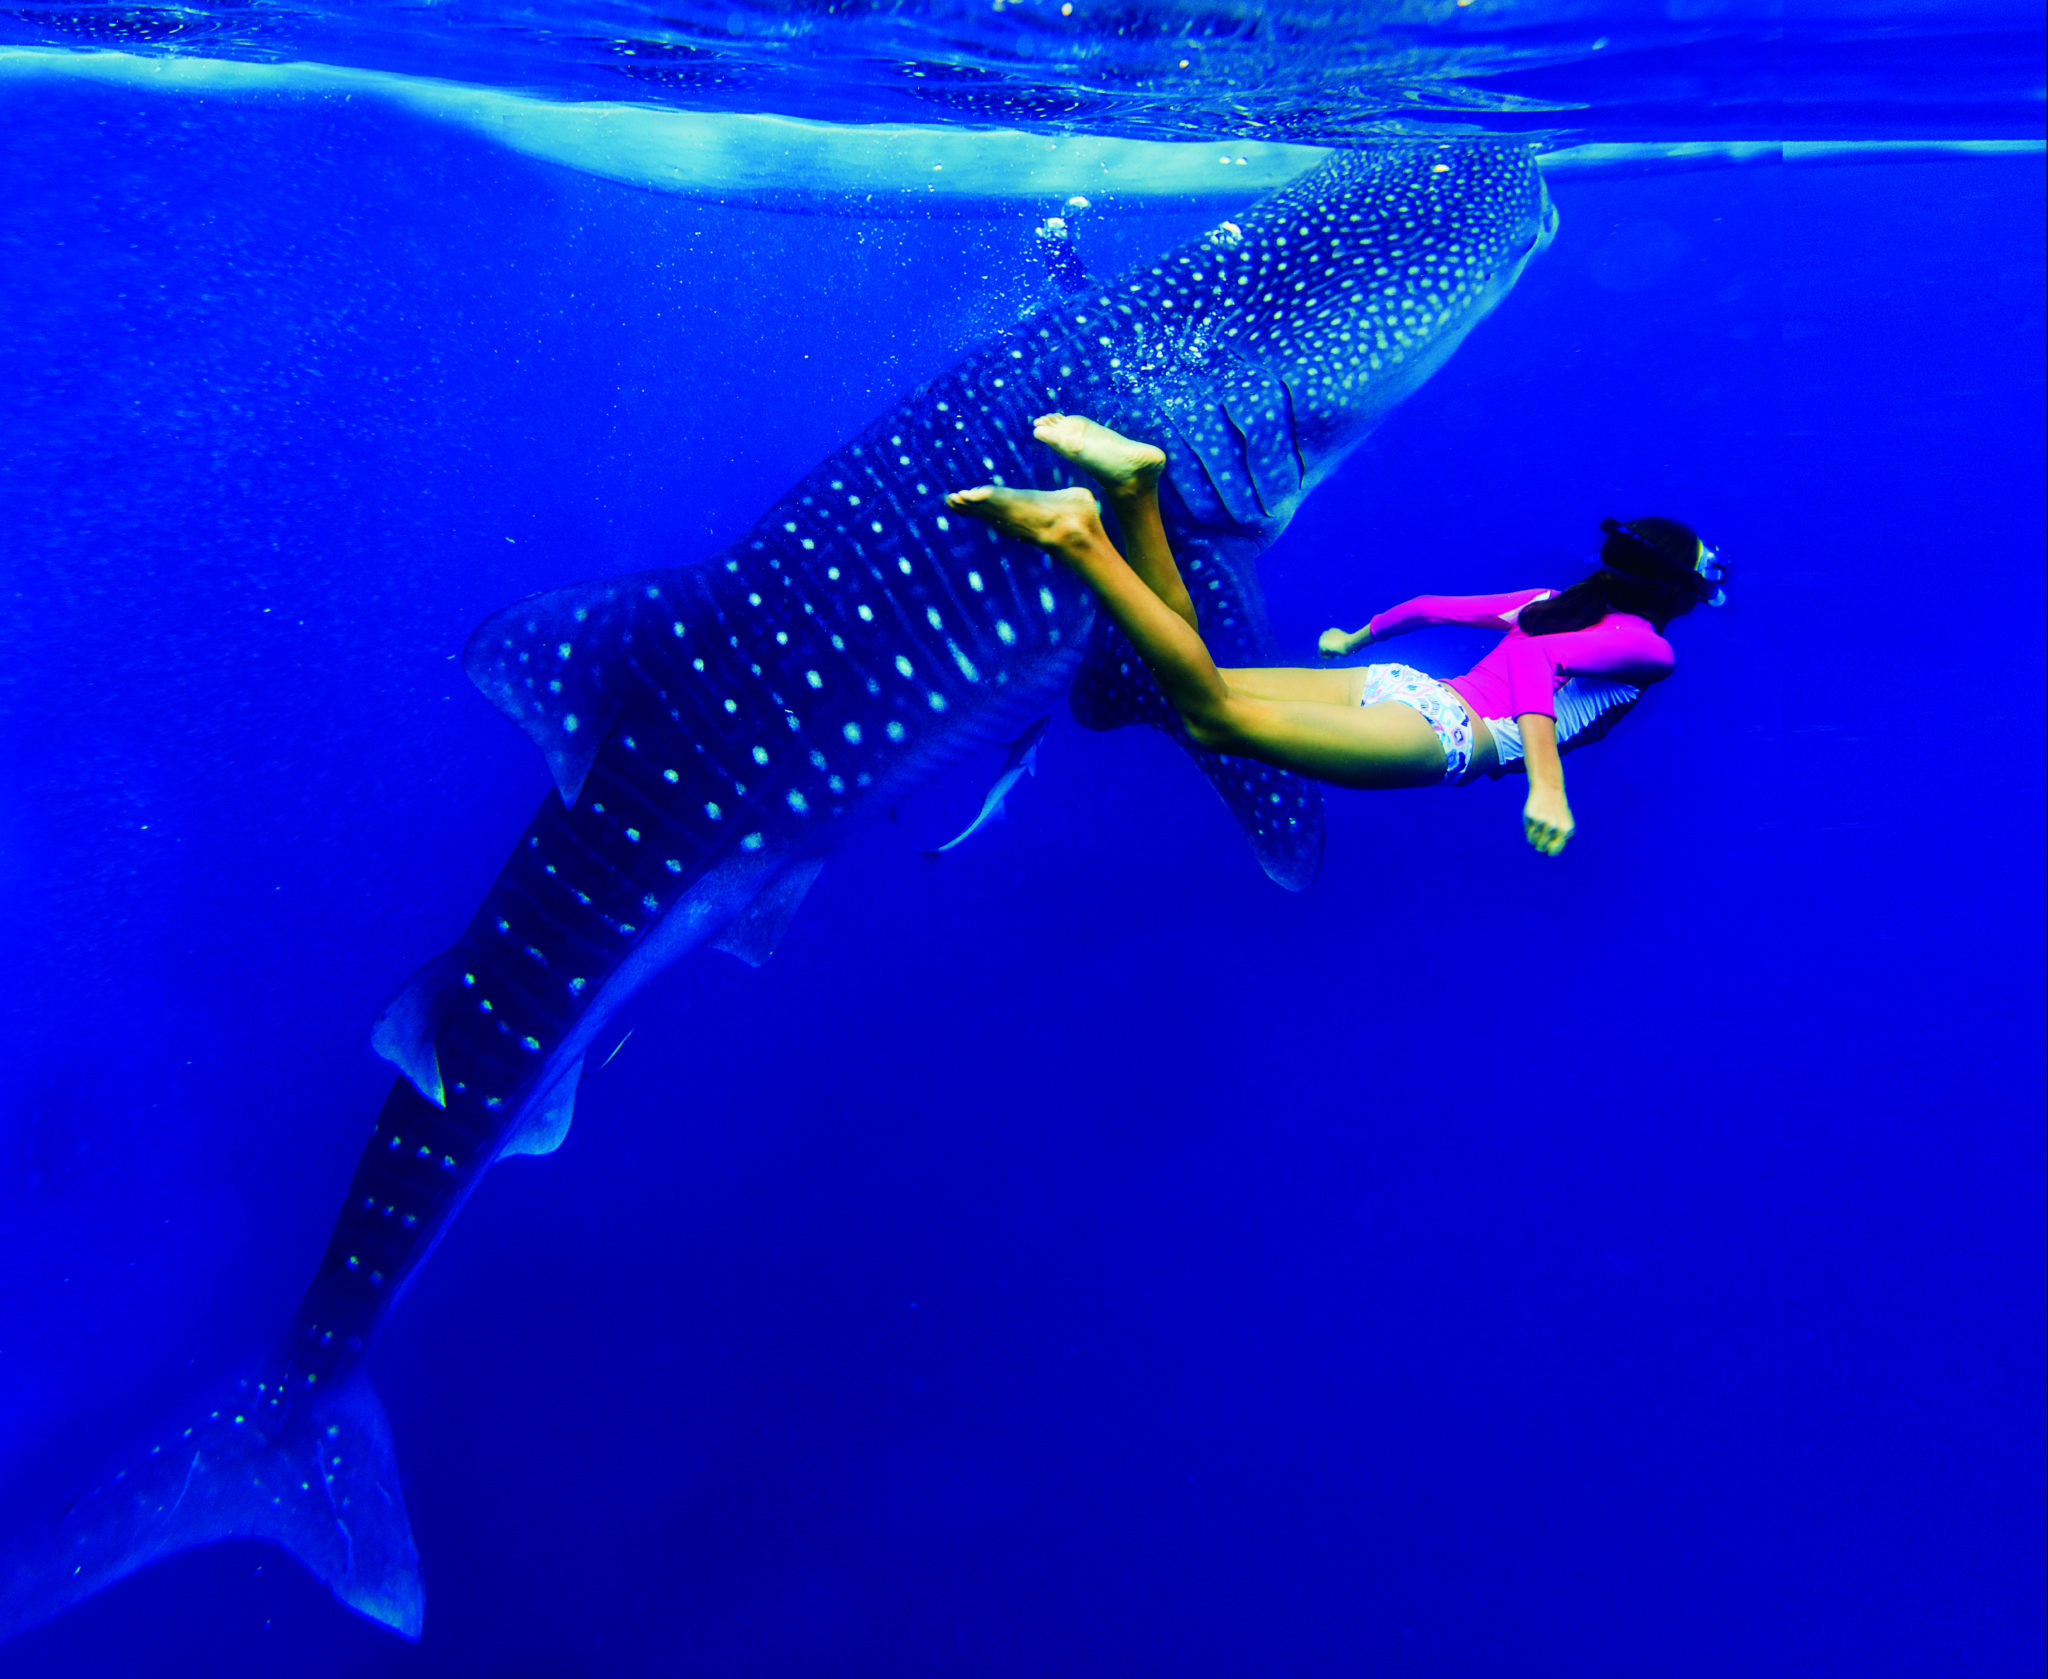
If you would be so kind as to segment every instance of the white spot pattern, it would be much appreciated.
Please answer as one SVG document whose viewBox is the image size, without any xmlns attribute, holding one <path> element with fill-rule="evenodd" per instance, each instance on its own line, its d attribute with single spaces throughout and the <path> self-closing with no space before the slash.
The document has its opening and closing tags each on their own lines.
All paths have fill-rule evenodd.
<svg viewBox="0 0 2048 1679">
<path fill-rule="evenodd" d="M 449 1088 L 494 1109 L 523 1086 L 489 1082 L 489 1046 L 534 1054 L 562 1025 L 532 1018 L 534 993 L 488 961 L 586 966 L 580 953 L 624 946 L 724 848 L 728 813 L 745 829 L 738 848 L 756 854 L 796 822 L 849 813 L 847 788 L 890 788 L 965 727 L 977 727 L 1000 690 L 1041 696 L 1065 675 L 1092 604 L 1047 558 L 933 506 L 932 482 L 1047 482 L 1048 468 L 1023 419 L 1038 406 L 1097 413 L 1167 443 L 1176 485 L 1209 525 L 1267 532 L 1314 462 L 1294 458 L 1299 438 L 1334 429 L 1385 379 L 1407 380 L 1431 341 L 1466 324 L 1523 256 L 1541 196 L 1525 149 L 1505 144 L 1344 154 L 1310 184 L 1241 215 L 1242 239 L 1224 249 L 1199 240 L 1072 313 L 1038 315 L 929 385 L 873 436 L 856 440 L 805 481 L 729 557 L 628 585 L 592 585 L 537 600 L 496 621 L 502 643 L 477 678 L 518 719 L 555 740 L 564 761 L 592 769 L 573 809 L 551 802 L 493 897 L 509 906 L 467 937 L 465 982 L 491 989 L 459 1027 L 474 1063 Z M 1212 774 L 1240 819 L 1277 843 L 1315 814 L 1294 783 L 1251 765 Z M 1210 631 L 1229 640 L 1245 617 L 1242 584 L 1220 545 L 1192 541 L 1183 562 Z M 759 741 L 781 720 L 793 732 L 859 749 L 835 768 L 816 747 L 775 757 Z M 557 1008 L 599 981 L 582 976 L 550 988 Z M 1240 439 L 1227 455 L 1221 390 Z M 642 770 L 619 755 L 646 747 Z"/>
</svg>

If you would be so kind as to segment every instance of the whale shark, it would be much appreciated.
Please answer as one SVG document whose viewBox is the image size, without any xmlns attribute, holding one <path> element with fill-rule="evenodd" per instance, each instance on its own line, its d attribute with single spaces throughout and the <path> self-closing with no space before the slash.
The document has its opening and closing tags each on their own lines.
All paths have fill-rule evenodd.
<svg viewBox="0 0 2048 1679">
<path fill-rule="evenodd" d="M 916 786 L 1066 699 L 1089 728 L 1148 724 L 1170 733 L 1229 808 L 1269 877 L 1297 891 L 1313 879 L 1324 842 L 1319 789 L 1283 771 L 1198 749 L 1089 593 L 1044 554 L 944 510 L 943 491 L 980 482 L 1062 487 L 1074 470 L 1032 441 L 1032 417 L 1049 409 L 1085 414 L 1166 450 L 1162 510 L 1209 643 L 1223 665 L 1267 662 L 1267 629 L 1253 564 L 1310 492 L 1505 296 L 1556 224 L 1529 144 L 1462 140 L 1341 152 L 1227 224 L 1115 279 L 1049 301 L 912 393 L 813 469 L 728 549 L 703 563 L 572 585 L 516 603 L 485 620 L 466 644 L 467 675 L 540 749 L 554 784 L 459 938 L 409 979 L 374 1023 L 371 1042 L 396 1071 L 310 1286 L 279 1338 L 200 1407 L 140 1440 L 88 1494 L 0 1557 L 0 1637 L 40 1622 L 161 1556 L 232 1536 L 264 1537 L 286 1548 L 346 1605 L 410 1638 L 420 1633 L 425 1600 L 390 1427 L 361 1364 L 374 1336 L 492 1164 L 562 1146 L 587 1055 L 626 1000 L 665 966 L 705 946 L 766 962 L 834 848 Z"/>
</svg>

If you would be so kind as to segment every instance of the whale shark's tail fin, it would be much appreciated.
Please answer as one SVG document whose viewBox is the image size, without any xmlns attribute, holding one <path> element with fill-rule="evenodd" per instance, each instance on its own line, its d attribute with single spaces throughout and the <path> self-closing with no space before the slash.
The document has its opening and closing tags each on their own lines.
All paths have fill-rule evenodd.
<svg viewBox="0 0 2048 1679">
<path fill-rule="evenodd" d="M 423 1601 L 417 1554 L 399 1486 L 390 1432 L 381 1404 L 365 1379 L 357 1373 L 323 1394 L 301 1400 L 283 1427 L 268 1437 L 256 1428 L 261 1398 L 254 1381 L 242 1381 L 189 1426 L 165 1429 L 59 1519 L 0 1553 L 0 1642 L 40 1623 L 157 1559 L 234 1536 L 268 1539 L 284 1547 L 348 1606 L 412 1639 L 421 1633 Z"/>
</svg>

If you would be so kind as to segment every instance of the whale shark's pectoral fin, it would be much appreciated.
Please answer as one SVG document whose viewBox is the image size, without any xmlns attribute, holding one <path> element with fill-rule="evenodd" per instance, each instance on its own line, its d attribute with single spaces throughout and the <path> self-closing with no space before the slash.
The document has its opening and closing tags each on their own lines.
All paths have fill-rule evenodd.
<svg viewBox="0 0 2048 1679">
<path fill-rule="evenodd" d="M 329 1389 L 306 1393 L 274 1436 L 258 1431 L 267 1397 L 245 1380 L 188 1428 L 169 1426 L 57 1521 L 0 1555 L 0 1641 L 28 1629 L 159 1558 L 229 1538 L 263 1538 L 283 1546 L 349 1607 L 411 1639 L 420 1636 L 424 1594 L 387 1421 L 368 1380 L 357 1373 Z"/>
<path fill-rule="evenodd" d="M 1261 867 L 1274 882 L 1291 891 L 1305 890 L 1320 868 L 1325 829 L 1321 792 L 1317 783 L 1256 761 L 1207 751 L 1194 743 L 1124 634 L 1105 618 L 1098 622 L 1085 660 L 1070 692 L 1070 709 L 1081 726 L 1102 731 L 1144 722 L 1172 736 L 1200 768 L 1240 826 Z"/>
<path fill-rule="evenodd" d="M 1103 732 L 1143 722 L 1170 735 L 1194 760 L 1238 822 L 1264 871 L 1279 885 L 1294 892 L 1307 888 L 1319 869 L 1326 834 L 1322 795 L 1318 783 L 1256 761 L 1208 751 L 1196 745 L 1130 642 L 1106 617 L 1098 618 L 1087 653 L 1069 691 L 1069 710 L 1081 726 Z M 1199 616 L 1203 637 L 1220 663 L 1233 666 L 1269 663 L 1263 603 L 1251 574 L 1251 555 L 1243 545 L 1188 531 L 1185 519 L 1173 518 L 1172 541 Z"/>
<path fill-rule="evenodd" d="M 672 617 L 663 598 L 681 589 L 679 574 L 665 571 L 585 584 L 533 596 L 487 618 L 470 637 L 463 654 L 465 672 L 484 695 L 524 730 L 541 750 L 563 804 L 573 806 L 598 751 L 618 715 L 622 689 L 636 681 L 629 665 L 635 630 L 664 628 L 680 639 L 687 633 L 678 600 Z"/>
<path fill-rule="evenodd" d="M 497 1158 L 513 1155 L 545 1156 L 557 1150 L 564 1141 L 572 1123 L 574 1099 L 582 1076 L 584 1061 L 580 1057 L 568 1069 L 544 1101 L 531 1106 L 520 1124 L 499 1148 Z"/>
<path fill-rule="evenodd" d="M 407 1078 L 420 1095 L 438 1107 L 445 1107 L 445 1090 L 435 1043 L 445 1022 L 450 983 L 454 980 L 459 959 L 451 952 L 443 952 L 418 969 L 379 1014 L 372 1026 L 371 1042 L 373 1050 Z"/>
<path fill-rule="evenodd" d="M 774 953 L 802 901 L 824 866 L 823 857 L 802 860 L 777 875 L 733 921 L 711 942 L 713 947 L 735 956 L 754 967 L 762 966 Z"/>
</svg>

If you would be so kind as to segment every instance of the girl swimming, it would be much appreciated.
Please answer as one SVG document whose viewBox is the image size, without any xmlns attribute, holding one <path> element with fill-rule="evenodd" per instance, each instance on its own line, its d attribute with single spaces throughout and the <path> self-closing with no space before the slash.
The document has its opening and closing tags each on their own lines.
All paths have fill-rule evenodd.
<svg viewBox="0 0 2048 1679">
<path fill-rule="evenodd" d="M 1054 413 L 1036 421 L 1036 438 L 1095 478 L 1116 517 L 1126 552 L 1110 543 L 1095 496 L 1081 487 L 1045 492 L 985 485 L 948 494 L 947 505 L 1052 553 L 1088 584 L 1149 666 L 1197 745 L 1262 761 L 1339 786 L 1370 789 L 1459 784 L 1523 768 L 1529 780 L 1523 826 L 1528 843 L 1543 855 L 1558 855 L 1575 831 L 1561 769 L 1561 751 L 1599 739 L 1674 662 L 1664 626 L 1702 602 L 1720 605 L 1724 574 L 1716 556 L 1687 525 L 1668 519 L 1604 520 L 1600 570 L 1561 593 L 1539 588 L 1475 597 L 1419 597 L 1380 614 L 1358 632 L 1324 631 L 1318 650 L 1329 659 L 1426 625 L 1457 624 L 1503 631 L 1503 638 L 1471 672 L 1445 683 L 1398 663 L 1347 669 L 1218 669 L 1201 638 L 1193 601 L 1176 567 L 1161 520 L 1156 488 L 1165 454 L 1078 416 Z"/>
</svg>

